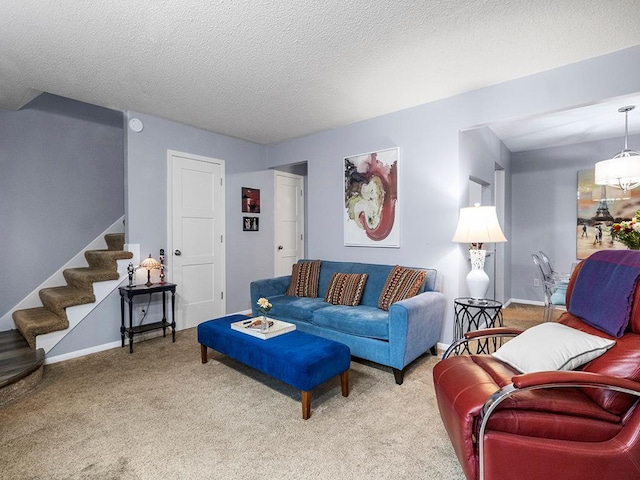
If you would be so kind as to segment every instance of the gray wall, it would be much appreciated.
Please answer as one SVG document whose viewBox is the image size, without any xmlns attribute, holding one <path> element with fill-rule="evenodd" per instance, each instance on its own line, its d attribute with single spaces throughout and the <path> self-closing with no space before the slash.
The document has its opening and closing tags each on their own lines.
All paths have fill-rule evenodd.
<svg viewBox="0 0 640 480">
<path fill-rule="evenodd" d="M 272 222 L 273 208 L 268 205 L 273 202 L 273 178 L 270 172 L 265 172 L 265 152 L 263 146 L 139 113 L 128 112 L 127 119 L 137 117 L 143 121 L 144 127 L 139 134 L 126 128 L 126 200 L 127 242 L 141 245 L 141 255 L 151 254 L 157 256 L 160 248 L 167 248 L 167 149 L 224 160 L 226 177 L 226 254 L 227 312 L 233 312 L 249 308 L 248 291 L 248 282 L 258 275 L 264 275 L 267 264 L 273 272 L 273 237 L 268 244 L 260 242 L 267 238 L 269 226 Z M 241 189 L 244 185 L 261 189 L 261 202 L 264 207 L 260 215 L 261 232 L 242 232 Z M 251 264 L 246 263 L 247 251 L 265 261 Z M 171 272 L 167 270 L 167 279 L 171 281 Z M 149 178 L 154 179 L 151 188 Z"/>
<path fill-rule="evenodd" d="M 123 115 L 119 112 L 48 94 L 43 94 L 19 111 L 0 110 L 0 196 L 3 206 L 0 210 L 0 249 L 3 253 L 2 270 L 5 281 L 0 293 L 0 316 L 8 311 L 124 214 Z"/>
<path fill-rule="evenodd" d="M 624 145 L 624 137 L 614 139 L 513 153 L 511 185 L 513 190 L 511 223 L 512 229 L 512 298 L 533 301 L 543 301 L 542 288 L 533 286 L 533 277 L 540 277 L 530 255 L 542 250 L 553 260 L 555 270 L 568 273 L 576 260 L 576 240 L 575 235 L 577 212 L 577 171 L 593 169 L 596 162 L 609 158 L 621 151 Z M 630 149 L 638 149 L 640 145 L 640 135 L 628 137 Z"/>
<path fill-rule="evenodd" d="M 459 132 L 477 126 L 524 116 L 536 115 L 596 102 L 602 99 L 640 91 L 640 46 L 494 86 L 269 147 L 267 162 L 268 166 L 304 161 L 308 163 L 308 191 L 309 257 L 436 267 L 444 275 L 444 290 L 450 305 L 460 290 L 460 272 L 465 270 L 466 257 L 460 247 L 451 242 L 460 207 L 464 202 L 470 170 L 459 161 Z M 396 146 L 400 147 L 401 249 L 344 247 L 342 235 L 342 160 L 343 156 Z M 450 307 L 441 339 L 446 342 L 451 341 L 453 318 Z M 517 241 L 511 240 L 511 249 Z"/>
</svg>

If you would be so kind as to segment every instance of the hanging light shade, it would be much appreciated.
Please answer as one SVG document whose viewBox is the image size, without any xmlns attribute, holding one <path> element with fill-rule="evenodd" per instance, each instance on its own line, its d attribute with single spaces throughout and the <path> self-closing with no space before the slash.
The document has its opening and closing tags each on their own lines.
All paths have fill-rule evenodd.
<svg viewBox="0 0 640 480">
<path fill-rule="evenodd" d="M 624 149 L 611 159 L 598 162 L 595 166 L 595 184 L 602 185 L 618 188 L 625 191 L 640 187 L 640 153 L 628 149 L 628 112 L 634 109 L 636 106 L 621 107 L 618 111 L 625 114 L 625 132 Z"/>
</svg>

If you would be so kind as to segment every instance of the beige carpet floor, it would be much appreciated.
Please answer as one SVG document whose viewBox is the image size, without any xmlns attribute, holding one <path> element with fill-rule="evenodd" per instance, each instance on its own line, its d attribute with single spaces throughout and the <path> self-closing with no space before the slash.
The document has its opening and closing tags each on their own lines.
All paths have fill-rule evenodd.
<svg viewBox="0 0 640 480">
<path fill-rule="evenodd" d="M 515 327 L 519 328 L 526 329 L 541 323 L 544 322 L 544 308 L 540 306 L 527 304 L 511 303 L 507 308 L 503 309 L 503 321 L 505 326 Z M 556 308 L 551 311 L 550 321 L 555 321 L 566 311 L 561 308 Z"/>
<path fill-rule="evenodd" d="M 464 479 L 439 417 L 432 387 L 431 368 L 437 360 L 427 353 L 408 370 L 403 386 L 396 385 L 390 369 L 352 361 L 350 396 L 342 398 L 338 379 L 332 380 L 314 390 L 310 420 L 301 419 L 300 393 L 294 389 L 210 350 L 208 364 L 202 364 L 194 329 L 177 333 L 176 343 L 161 337 L 136 344 L 132 355 L 126 347 L 46 366 L 43 379 L 30 393 L 0 409 L 0 478 L 7 479 L 346 479 Z"/>
<path fill-rule="evenodd" d="M 341 397 L 339 379 L 332 380 L 314 390 L 310 420 L 301 419 L 300 392 L 209 349 L 209 363 L 201 364 L 195 329 L 178 332 L 176 343 L 161 337 L 136 344 L 133 355 L 119 348 L 47 366 L 42 381 L 23 397 L 0 408 L 0 479 L 89 479 L 93 480 L 198 479 L 413 479 L 463 480 L 463 475 L 438 414 L 430 372 L 437 359 L 427 353 L 410 366 L 402 386 L 396 385 L 390 369 L 365 362 L 352 361 L 350 377 L 351 391 L 348 398 Z M 505 324 L 520 320 L 535 322 L 535 314 L 505 309 Z"/>
</svg>

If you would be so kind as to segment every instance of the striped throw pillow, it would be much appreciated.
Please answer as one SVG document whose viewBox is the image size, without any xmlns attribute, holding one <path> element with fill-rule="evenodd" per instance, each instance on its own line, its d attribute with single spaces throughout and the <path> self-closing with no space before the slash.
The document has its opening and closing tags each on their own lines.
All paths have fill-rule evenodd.
<svg viewBox="0 0 640 480">
<path fill-rule="evenodd" d="M 396 265 L 392 270 L 388 276 L 378 301 L 378 307 L 383 310 L 388 310 L 393 303 L 415 296 L 420 289 L 424 281 L 427 272 L 423 270 L 418 270 L 401 267 Z"/>
<path fill-rule="evenodd" d="M 336 305 L 340 305 L 355 306 L 359 305 L 368 276 L 368 274 L 356 274 L 334 273 L 330 281 L 324 301 Z"/>
<path fill-rule="evenodd" d="M 317 261 L 299 262 L 292 266 L 292 274 L 289 287 L 285 295 L 303 297 L 312 297 L 314 298 L 318 296 L 318 289 L 321 260 L 315 260 Z"/>
</svg>

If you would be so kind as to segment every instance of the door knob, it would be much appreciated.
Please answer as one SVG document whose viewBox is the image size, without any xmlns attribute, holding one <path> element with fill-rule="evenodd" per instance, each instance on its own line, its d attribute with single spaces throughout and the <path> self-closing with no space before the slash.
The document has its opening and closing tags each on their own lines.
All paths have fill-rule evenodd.
<svg viewBox="0 0 640 480">
<path fill-rule="evenodd" d="M 180 256 L 181 255 L 181 251 L 178 249 L 177 248 L 174 252 L 174 253 L 176 256 Z"/>
<path fill-rule="evenodd" d="M 277 250 L 283 250 L 284 247 L 281 245 L 280 244 L 277 248 L 279 249 Z"/>
</svg>

